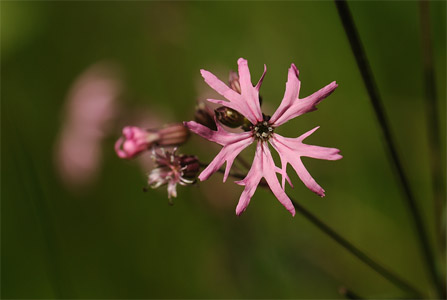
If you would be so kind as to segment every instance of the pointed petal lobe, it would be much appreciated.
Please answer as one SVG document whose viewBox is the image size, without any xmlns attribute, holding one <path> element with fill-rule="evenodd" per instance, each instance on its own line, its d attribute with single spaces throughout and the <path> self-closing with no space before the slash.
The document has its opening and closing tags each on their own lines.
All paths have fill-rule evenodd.
<svg viewBox="0 0 447 300">
<path fill-rule="evenodd" d="M 297 138 L 286 138 L 276 134 L 274 136 L 270 141 L 272 145 L 278 153 L 280 157 L 283 171 L 285 174 L 287 165 L 290 164 L 294 169 L 299 177 L 308 188 L 323 198 L 325 191 L 312 177 L 303 164 L 301 160 L 302 156 L 328 160 L 337 160 L 342 158 L 338 149 L 309 145 L 302 143 L 303 140 L 318 128 L 317 127 Z"/>
<path fill-rule="evenodd" d="M 299 73 L 295 65 L 292 63 L 288 73 L 288 80 L 286 84 L 286 90 L 282 102 L 270 120 L 275 127 L 279 126 L 296 117 L 305 113 L 316 110 L 316 105 L 331 94 L 338 86 L 335 81 L 331 83 L 309 96 L 302 99 L 299 98 L 300 82 L 298 77 Z"/>
<path fill-rule="evenodd" d="M 251 168 L 248 175 L 242 180 L 235 183 L 245 186 L 243 193 L 242 193 L 236 209 L 236 214 L 239 215 L 246 209 L 261 179 L 264 177 L 272 192 L 284 207 L 294 216 L 295 214 L 295 209 L 291 201 L 284 191 L 281 187 L 276 176 L 276 167 L 275 165 L 267 144 L 262 142 L 258 142 L 255 157 Z"/>
</svg>

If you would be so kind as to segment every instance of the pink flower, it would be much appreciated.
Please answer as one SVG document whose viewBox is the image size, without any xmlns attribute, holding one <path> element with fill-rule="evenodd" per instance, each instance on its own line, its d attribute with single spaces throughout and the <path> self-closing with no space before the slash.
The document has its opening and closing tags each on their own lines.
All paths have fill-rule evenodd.
<svg viewBox="0 0 447 300">
<path fill-rule="evenodd" d="M 115 144 L 115 151 L 120 158 L 127 159 L 133 158 L 142 152 L 149 149 L 154 145 L 165 146 L 176 146 L 186 142 L 189 136 L 189 131 L 183 124 L 179 123 L 174 123 L 157 130 L 147 130 L 133 126 L 127 126 L 123 128 L 123 135 Z"/>
<path fill-rule="evenodd" d="M 73 84 L 66 98 L 62 115 L 63 122 L 55 146 L 54 158 L 57 170 L 64 184 L 75 191 L 79 191 L 87 187 L 97 179 L 102 163 L 102 145 L 104 141 L 111 133 L 113 129 L 113 125 L 119 115 L 119 97 L 122 92 L 122 81 L 120 73 L 114 64 L 103 62 L 99 62 L 90 67 L 79 76 Z"/>
<path fill-rule="evenodd" d="M 262 114 L 259 101 L 259 90 L 267 69 L 264 65 L 264 72 L 255 87 L 253 87 L 247 61 L 241 57 L 238 61 L 240 93 L 229 87 L 208 71 L 200 70 L 206 83 L 216 91 L 227 99 L 227 101 L 222 100 L 208 99 L 208 101 L 228 107 L 235 110 L 245 116 L 251 123 L 250 131 L 239 133 L 232 133 L 227 131 L 217 122 L 217 132 L 193 121 L 185 122 L 186 126 L 193 132 L 207 139 L 223 146 L 223 148 L 208 166 L 199 176 L 200 181 L 206 180 L 226 162 L 226 166 L 223 181 L 227 179 L 234 160 L 241 151 L 255 141 L 257 145 L 255 156 L 251 167 L 246 177 L 236 183 L 245 187 L 240 197 L 235 214 L 240 215 L 247 207 L 260 181 L 264 178 L 272 191 L 277 198 L 294 217 L 295 209 L 291 201 L 284 191 L 286 179 L 292 185 L 285 169 L 289 163 L 307 187 L 320 196 L 324 197 L 324 190 L 319 186 L 306 169 L 301 160 L 302 156 L 328 160 L 337 160 L 342 158 L 337 149 L 304 144 L 303 140 L 318 129 L 317 127 L 296 138 L 289 138 L 283 137 L 274 132 L 277 127 L 298 116 L 308 112 L 316 110 L 315 106 L 334 91 L 337 86 L 335 81 L 309 96 L 299 99 L 300 82 L 298 77 L 299 73 L 294 63 L 289 69 L 285 92 L 282 102 L 271 118 Z M 275 166 L 269 147 L 268 141 L 279 154 L 281 161 L 281 168 Z M 276 173 L 282 175 L 282 186 L 279 182 Z"/>
</svg>

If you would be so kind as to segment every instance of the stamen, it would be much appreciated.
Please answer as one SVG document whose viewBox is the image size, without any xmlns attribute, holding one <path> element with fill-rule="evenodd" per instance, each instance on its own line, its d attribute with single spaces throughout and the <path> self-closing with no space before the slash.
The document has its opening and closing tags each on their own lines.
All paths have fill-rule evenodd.
<svg viewBox="0 0 447 300">
<path fill-rule="evenodd" d="M 269 122 L 264 119 L 264 121 L 262 121 L 256 124 L 252 129 L 253 134 L 256 138 L 261 140 L 263 141 L 267 141 L 272 136 L 274 129 L 269 123 Z M 267 119 L 269 119 L 268 116 Z"/>
</svg>

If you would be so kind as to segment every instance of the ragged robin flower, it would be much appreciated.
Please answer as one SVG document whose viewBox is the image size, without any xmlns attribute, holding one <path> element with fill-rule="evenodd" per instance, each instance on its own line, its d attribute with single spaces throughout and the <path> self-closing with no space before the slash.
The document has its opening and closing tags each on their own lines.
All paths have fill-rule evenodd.
<svg viewBox="0 0 447 300">
<path fill-rule="evenodd" d="M 294 64 L 289 68 L 285 94 L 279 107 L 271 117 L 262 114 L 259 99 L 259 90 L 267 69 L 264 65 L 264 72 L 257 84 L 253 87 L 247 61 L 241 57 L 238 62 L 240 93 L 235 90 L 235 86 L 228 86 L 211 73 L 205 70 L 200 71 L 207 84 L 227 100 L 208 99 L 208 101 L 219 104 L 237 111 L 251 122 L 250 131 L 239 133 L 228 132 L 216 121 L 217 131 L 213 131 L 206 127 L 193 121 L 184 123 L 190 130 L 207 139 L 223 146 L 221 150 L 209 165 L 199 176 L 200 181 L 206 180 L 226 162 L 226 166 L 223 181 L 227 179 L 234 160 L 240 152 L 255 141 L 257 146 L 255 156 L 251 167 L 246 177 L 236 183 L 245 187 L 240 197 L 235 214 L 240 215 L 247 207 L 260 181 L 264 177 L 272 192 L 291 214 L 295 216 L 295 209 L 291 201 L 285 192 L 285 179 L 292 185 L 286 171 L 287 165 L 291 164 L 303 183 L 311 190 L 320 196 L 324 197 L 324 190 L 319 186 L 306 169 L 301 160 L 302 156 L 328 160 L 337 160 L 342 158 L 337 149 L 304 144 L 303 140 L 316 131 L 319 127 L 313 129 L 296 138 L 288 138 L 281 136 L 275 132 L 276 128 L 290 120 L 305 113 L 316 110 L 316 105 L 332 93 L 338 85 L 334 81 L 311 95 L 301 99 L 299 97 L 300 81 L 298 77 L 299 73 Z M 268 144 L 270 143 L 279 154 L 281 161 L 281 168 L 277 167 L 274 162 Z M 276 173 L 282 175 L 282 186 L 280 185 Z"/>
<path fill-rule="evenodd" d="M 148 184 L 154 189 L 167 184 L 168 198 L 177 197 L 177 193 L 176 188 L 177 184 L 184 185 L 188 185 L 193 184 L 200 168 L 198 160 L 195 156 L 187 155 L 183 155 L 176 154 L 176 148 L 172 151 L 168 151 L 162 148 L 156 150 L 154 149 L 152 153 L 152 157 L 156 164 L 156 167 L 148 174 Z"/>
</svg>

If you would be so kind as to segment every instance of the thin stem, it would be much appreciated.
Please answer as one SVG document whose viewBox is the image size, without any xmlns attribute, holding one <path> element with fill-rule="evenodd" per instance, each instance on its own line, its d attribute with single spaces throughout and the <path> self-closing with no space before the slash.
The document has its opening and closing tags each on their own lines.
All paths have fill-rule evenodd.
<svg viewBox="0 0 447 300">
<path fill-rule="evenodd" d="M 435 72 L 434 68 L 430 24 L 429 1 L 424 1 L 420 0 L 420 16 L 422 53 L 424 74 L 425 92 L 426 101 L 425 102 L 426 109 L 427 129 L 430 153 L 429 157 L 431 166 L 432 187 L 434 195 L 435 221 L 439 245 L 441 252 L 445 252 L 445 244 L 446 240 L 445 231 L 445 225 L 442 220 L 445 206 L 445 185 L 442 160 L 441 155 L 441 147 L 438 112 L 437 97 L 435 78 Z"/>
<path fill-rule="evenodd" d="M 296 209 L 300 214 L 344 248 L 363 262 L 385 278 L 405 291 L 409 291 L 413 295 L 420 298 L 424 298 L 420 292 L 396 274 L 390 271 L 372 259 L 366 254 L 360 250 L 323 222 L 288 195 Z M 246 175 L 230 173 L 230 176 L 239 179 L 244 179 Z M 258 185 L 271 191 L 264 179 Z M 199 164 L 203 167 L 207 167 L 207 164 L 200 162 Z M 222 168 L 217 171 L 223 174 L 225 172 Z"/>
<path fill-rule="evenodd" d="M 385 278 L 397 286 L 406 291 L 410 291 L 414 295 L 420 298 L 424 298 L 420 292 L 396 274 L 375 261 L 362 251 L 356 247 L 335 231 L 329 226 L 322 221 L 289 196 L 296 210 L 309 221 L 340 245 L 363 262 Z"/>
<path fill-rule="evenodd" d="M 384 137 L 387 150 L 392 163 L 393 164 L 402 188 L 408 208 L 412 216 L 422 252 L 424 258 L 432 280 L 436 287 L 439 296 L 443 294 L 442 281 L 437 270 L 429 240 L 427 236 L 425 227 L 414 197 L 410 187 L 410 185 L 399 158 L 386 114 L 367 59 L 366 54 L 361 43 L 360 39 L 348 6 L 346 0 L 336 0 L 335 3 L 353 52 L 372 104 L 374 111 L 379 123 L 382 133 Z"/>
<path fill-rule="evenodd" d="M 344 286 L 343 286 L 339 288 L 339 293 L 347 299 L 364 299 L 364 298 L 355 293 L 351 290 L 347 288 Z"/>
</svg>

